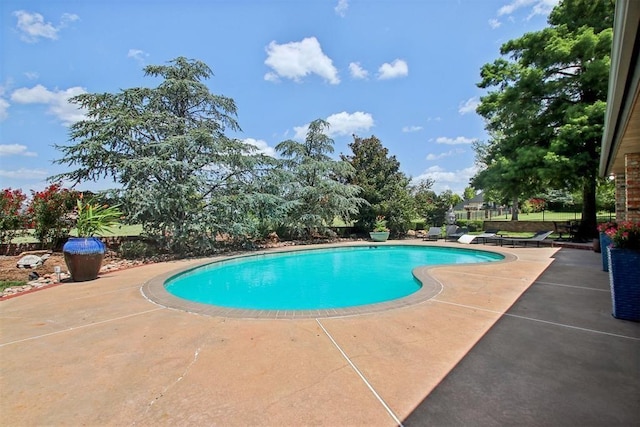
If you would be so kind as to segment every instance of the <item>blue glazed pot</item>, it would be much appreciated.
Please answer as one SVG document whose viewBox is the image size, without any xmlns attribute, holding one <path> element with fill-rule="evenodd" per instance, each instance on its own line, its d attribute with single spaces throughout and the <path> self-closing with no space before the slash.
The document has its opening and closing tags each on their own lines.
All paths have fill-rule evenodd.
<svg viewBox="0 0 640 427">
<path fill-rule="evenodd" d="M 605 233 L 600 233 L 600 243 L 602 262 L 602 267 L 603 271 L 609 271 L 609 253 L 608 248 L 612 242 L 611 238 Z"/>
<path fill-rule="evenodd" d="M 609 272 L 613 310 L 612 314 L 615 318 L 634 321 L 640 321 L 640 250 L 617 248 L 613 248 L 609 247 Z"/>
<path fill-rule="evenodd" d="M 88 237 L 86 238 L 70 238 L 63 247 L 64 259 L 73 281 L 87 281 L 97 278 L 104 256 L 106 248 L 102 241 L 95 237 Z"/>
</svg>

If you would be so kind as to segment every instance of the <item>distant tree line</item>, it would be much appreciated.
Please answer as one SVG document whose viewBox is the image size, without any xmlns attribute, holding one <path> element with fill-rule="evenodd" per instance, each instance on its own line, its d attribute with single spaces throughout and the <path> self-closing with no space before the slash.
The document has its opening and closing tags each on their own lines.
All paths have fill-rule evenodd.
<svg viewBox="0 0 640 427">
<path fill-rule="evenodd" d="M 425 180 L 412 187 L 410 178 L 400 171 L 400 165 L 376 137 L 362 138 L 354 135 L 350 154 L 332 158 L 335 143 L 327 134 L 329 123 L 320 119 L 310 122 L 304 141 L 285 140 L 276 146 L 277 159 L 260 153 L 255 146 L 227 136 L 227 131 L 238 131 L 237 112 L 233 99 L 211 93 L 204 81 L 212 76 L 212 70 L 204 63 L 179 57 L 165 65 L 145 67 L 145 75 L 162 78 L 158 87 L 124 89 L 117 93 L 82 94 L 70 100 L 87 112 L 86 118 L 71 126 L 69 144 L 55 147 L 63 154 L 57 163 L 68 166 L 70 170 L 51 178 L 55 182 L 65 180 L 75 184 L 105 178 L 112 179 L 118 188 L 102 195 L 118 202 L 130 223 L 141 224 L 146 236 L 155 240 L 164 250 L 184 254 L 201 254 L 215 252 L 222 236 L 225 244 L 242 244 L 250 240 L 264 238 L 275 231 L 280 237 L 301 239 L 333 235 L 331 228 L 336 220 L 354 225 L 356 232 L 370 231 L 376 219 L 382 216 L 393 236 L 404 236 L 417 218 L 424 218 L 429 224 L 443 223 L 446 210 L 461 199 L 449 191 L 437 196 L 431 189 L 433 181 Z"/>
</svg>

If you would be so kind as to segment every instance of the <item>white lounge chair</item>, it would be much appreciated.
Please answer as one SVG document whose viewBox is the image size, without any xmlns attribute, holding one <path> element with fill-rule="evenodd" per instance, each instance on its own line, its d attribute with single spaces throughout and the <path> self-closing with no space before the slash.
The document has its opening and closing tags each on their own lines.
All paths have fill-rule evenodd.
<svg viewBox="0 0 640 427">
<path fill-rule="evenodd" d="M 494 240 L 501 238 L 498 234 L 499 230 L 485 230 L 483 233 L 476 235 L 467 234 L 462 236 L 458 239 L 458 242 L 467 244 L 474 243 L 486 243 L 490 240 Z"/>
</svg>

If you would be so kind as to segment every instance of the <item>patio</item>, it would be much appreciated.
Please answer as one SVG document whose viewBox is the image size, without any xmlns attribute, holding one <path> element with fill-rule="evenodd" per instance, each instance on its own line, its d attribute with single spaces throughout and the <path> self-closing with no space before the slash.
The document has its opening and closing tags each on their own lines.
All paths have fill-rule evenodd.
<svg viewBox="0 0 640 427">
<path fill-rule="evenodd" d="M 248 319 L 200 315 L 158 306 L 141 295 L 141 287 L 152 278 L 203 260 L 154 264 L 104 275 L 92 282 L 63 285 L 0 302 L 0 409 L 4 425 L 374 425 L 378 426 L 407 425 L 630 425 L 640 421 L 640 324 L 612 319 L 607 274 L 600 269 L 600 255 L 586 250 L 551 248 L 498 248 L 474 244 L 474 248 L 492 250 L 515 256 L 515 261 L 478 265 L 435 267 L 428 272 L 442 287 L 441 293 L 425 301 L 388 311 L 333 318 L 277 319 Z M 460 246 L 456 243 L 408 242 L 414 244 Z"/>
</svg>

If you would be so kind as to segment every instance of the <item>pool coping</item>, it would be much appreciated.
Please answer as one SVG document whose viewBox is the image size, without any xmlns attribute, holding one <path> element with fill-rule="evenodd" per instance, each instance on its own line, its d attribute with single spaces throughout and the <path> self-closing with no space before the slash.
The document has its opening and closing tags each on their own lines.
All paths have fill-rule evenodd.
<svg viewBox="0 0 640 427">
<path fill-rule="evenodd" d="M 212 263 L 235 259 L 269 254 L 350 247 L 387 246 L 409 246 L 434 247 L 426 242 L 404 241 L 370 242 L 356 242 L 314 245 L 280 247 L 267 249 L 254 252 L 214 257 L 192 266 L 180 268 L 157 276 L 144 283 L 140 289 L 142 296 L 149 301 L 162 307 L 201 315 L 245 319 L 286 319 L 290 320 L 299 319 L 328 318 L 355 316 L 386 311 L 408 307 L 423 303 L 430 300 L 439 294 L 443 289 L 443 284 L 431 275 L 429 271 L 442 267 L 452 267 L 506 263 L 515 261 L 518 257 L 510 253 L 495 248 L 487 249 L 465 248 L 458 245 L 440 245 L 436 247 L 449 247 L 455 249 L 496 253 L 504 256 L 502 260 L 483 263 L 469 263 L 446 265 L 418 266 L 412 270 L 414 277 L 421 282 L 421 288 L 412 294 L 396 299 L 379 303 L 341 308 L 302 310 L 260 310 L 233 308 L 195 302 L 180 298 L 168 292 L 165 288 L 165 282 L 171 277 Z"/>
</svg>

